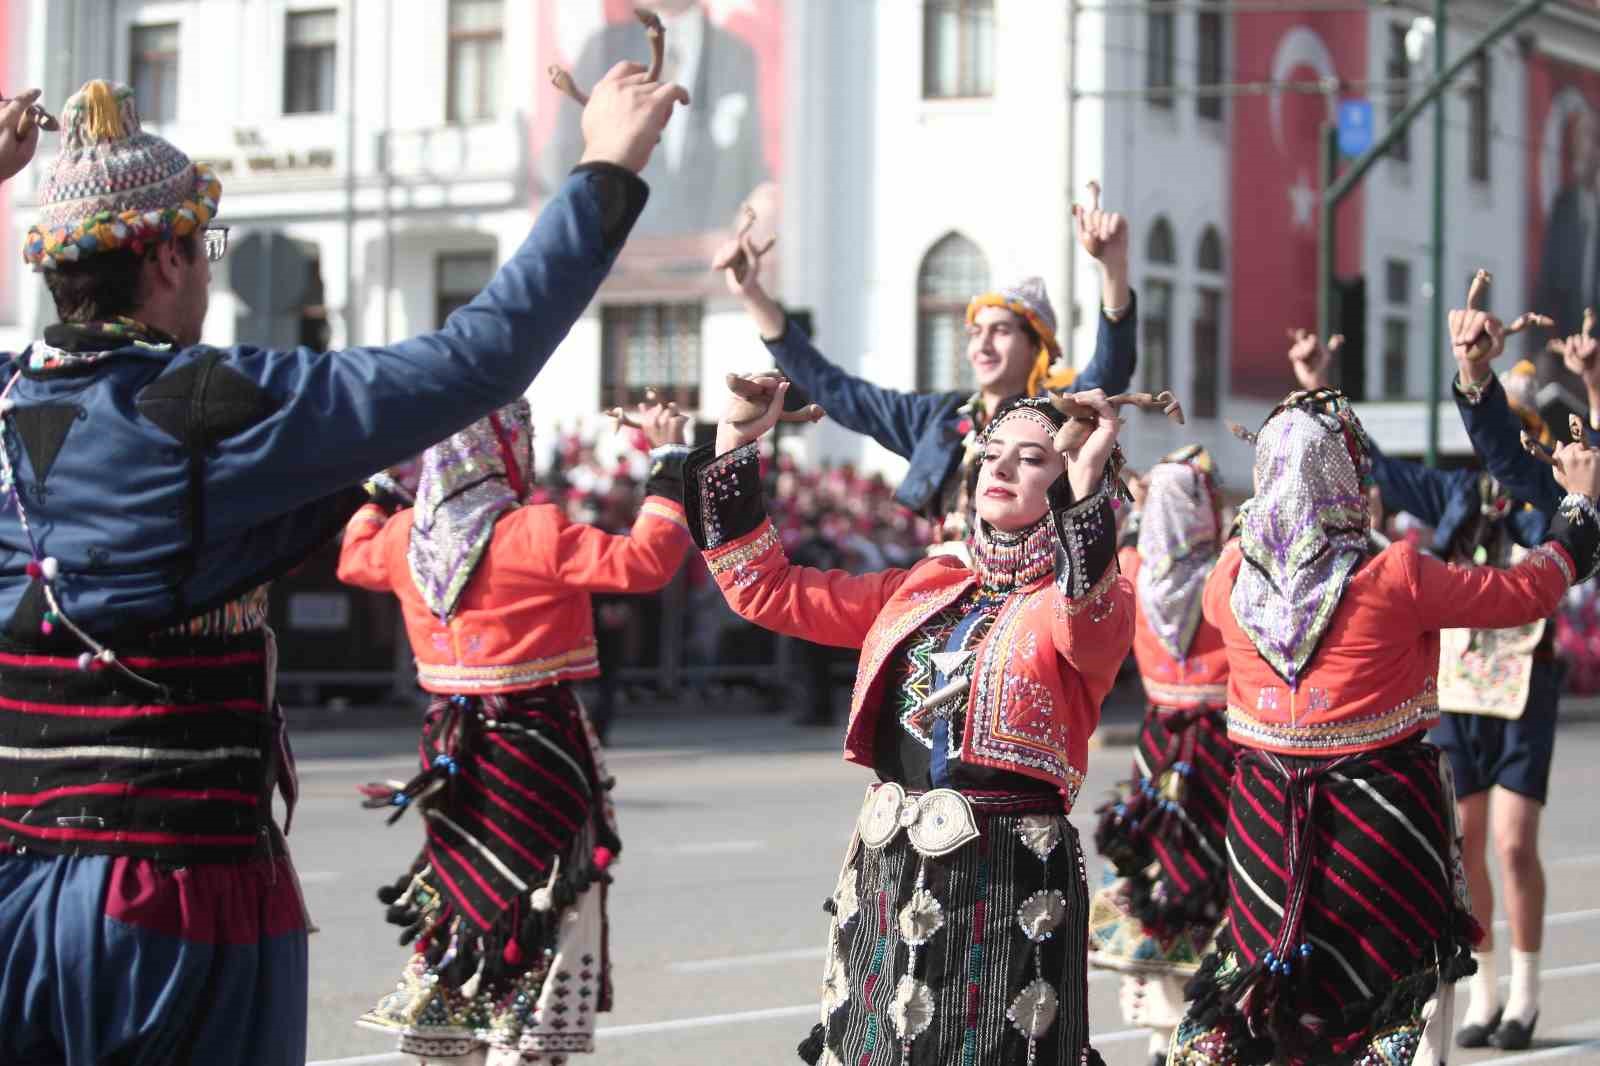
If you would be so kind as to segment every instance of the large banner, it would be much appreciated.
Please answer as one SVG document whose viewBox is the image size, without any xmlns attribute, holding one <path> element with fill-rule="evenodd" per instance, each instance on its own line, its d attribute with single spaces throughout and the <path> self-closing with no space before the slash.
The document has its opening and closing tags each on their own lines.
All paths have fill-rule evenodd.
<svg viewBox="0 0 1600 1066">
<path fill-rule="evenodd" d="M 647 0 L 637 6 L 653 10 L 665 24 L 667 50 L 663 79 L 680 82 L 691 92 L 692 105 L 675 116 L 643 175 L 652 188 L 649 203 L 613 276 L 612 286 L 664 294 L 700 291 L 721 282 L 705 269 L 715 248 L 738 224 L 748 203 L 758 213 L 757 237 L 775 234 L 782 160 L 783 69 L 782 0 Z M 539 5 L 540 83 L 534 87 L 533 165 L 546 191 L 559 183 L 581 154 L 580 109 L 542 80 L 551 63 L 565 66 L 586 91 L 620 60 L 649 63 L 649 47 L 630 0 L 545 0 Z"/>
<path fill-rule="evenodd" d="M 1600 177 L 1600 72 L 1535 53 L 1528 61 L 1529 242 L 1528 257 L 1533 308 L 1555 318 L 1557 337 L 1579 331 L 1585 306 L 1600 307 Z M 1542 347 L 1545 335 L 1541 333 L 1536 347 Z"/>
<path fill-rule="evenodd" d="M 1231 322 L 1233 345 L 1230 388 L 1238 394 L 1277 398 L 1293 385 L 1286 365 L 1286 327 L 1314 328 L 1317 314 L 1317 254 L 1321 126 L 1333 118 L 1325 95 L 1281 90 L 1269 94 L 1233 98 L 1231 168 Z M 1236 33 L 1232 54 L 1238 59 L 1237 81 L 1248 83 L 1314 82 L 1331 76 L 1353 82 L 1367 78 L 1367 13 L 1253 13 L 1230 20 Z M 1362 205 L 1359 192 L 1343 200 L 1338 220 L 1338 273 L 1359 273 L 1362 260 Z"/>
</svg>

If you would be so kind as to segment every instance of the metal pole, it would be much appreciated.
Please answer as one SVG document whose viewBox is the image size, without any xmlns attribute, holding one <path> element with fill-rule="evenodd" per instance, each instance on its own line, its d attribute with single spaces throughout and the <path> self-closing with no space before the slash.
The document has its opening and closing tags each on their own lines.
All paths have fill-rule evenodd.
<svg viewBox="0 0 1600 1066">
<path fill-rule="evenodd" d="M 1442 95 L 1435 101 L 1433 116 L 1433 177 L 1432 260 L 1432 294 L 1430 310 L 1425 464 L 1430 467 L 1437 467 L 1439 427 L 1438 407 L 1441 399 L 1442 346 L 1444 342 L 1444 226 L 1446 193 L 1445 126 L 1445 99 Z M 1434 67 L 1436 80 L 1443 79 L 1445 68 L 1447 0 L 1434 0 Z"/>
<path fill-rule="evenodd" d="M 1078 3 L 1073 0 L 1068 6 L 1067 59 L 1067 104 L 1065 180 L 1068 211 L 1065 272 L 1068 327 L 1065 332 L 1065 358 L 1068 366 L 1077 367 L 1075 338 L 1078 331 L 1076 275 L 1077 250 L 1076 225 L 1070 210 L 1076 191 L 1076 169 L 1077 59 Z"/>
<path fill-rule="evenodd" d="M 1336 214 L 1331 208 L 1319 211 L 1317 335 L 1326 339 L 1333 332 L 1332 315 L 1333 279 L 1336 268 Z M 1329 190 L 1337 178 L 1338 130 L 1332 123 L 1325 123 L 1322 129 L 1321 146 L 1321 192 L 1323 200 L 1327 200 Z"/>
<path fill-rule="evenodd" d="M 1350 165 L 1326 191 L 1320 206 L 1322 232 L 1332 232 L 1331 217 L 1342 199 L 1362 181 L 1367 173 L 1407 131 L 1415 118 L 1439 97 L 1457 75 L 1481 53 L 1545 6 L 1548 0 L 1525 0 L 1496 22 L 1464 53 L 1442 70 L 1424 92 L 1392 119 L 1386 131 L 1369 150 Z M 1327 290 L 1333 285 L 1331 275 L 1318 279 L 1325 289 L 1320 300 L 1332 300 Z M 1436 70 L 1443 61 L 1442 28 L 1436 53 Z M 1442 27 L 1442 0 L 1436 0 L 1436 27 Z M 1442 141 L 1442 109 L 1436 116 L 1440 145 Z M 1442 328 L 1442 312 L 1434 315 L 1436 328 Z M 1443 198 L 1441 194 L 1435 201 L 1442 218 Z M 1432 347 L 1436 359 L 1442 343 L 1442 339 Z M 1437 422 L 1434 414 L 1430 419 L 1430 426 Z M 1442 171 L 1435 175 L 1442 182 Z"/>
</svg>

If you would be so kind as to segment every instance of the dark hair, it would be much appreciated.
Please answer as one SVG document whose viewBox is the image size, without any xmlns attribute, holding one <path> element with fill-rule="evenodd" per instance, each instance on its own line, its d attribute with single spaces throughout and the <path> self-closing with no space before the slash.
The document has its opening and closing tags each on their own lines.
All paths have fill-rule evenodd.
<svg viewBox="0 0 1600 1066">
<path fill-rule="evenodd" d="M 76 262 L 63 263 L 43 274 L 55 303 L 58 317 L 63 322 L 77 323 L 106 320 L 135 312 L 143 303 L 142 280 L 144 263 L 154 258 L 158 245 L 152 245 L 142 253 L 127 249 L 118 249 L 89 255 Z M 186 261 L 193 262 L 199 250 L 196 234 L 172 238 Z"/>
</svg>

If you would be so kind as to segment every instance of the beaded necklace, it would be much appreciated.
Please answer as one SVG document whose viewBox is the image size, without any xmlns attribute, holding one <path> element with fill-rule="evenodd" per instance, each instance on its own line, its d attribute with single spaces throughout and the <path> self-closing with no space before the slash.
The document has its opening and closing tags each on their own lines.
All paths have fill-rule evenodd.
<svg viewBox="0 0 1600 1066">
<path fill-rule="evenodd" d="M 1009 591 L 1026 587 L 1046 578 L 1053 571 L 1056 539 L 1050 514 L 1045 515 L 1028 529 L 1013 534 L 998 530 L 981 520 L 976 520 L 976 528 L 971 540 L 973 568 L 985 590 Z"/>
</svg>

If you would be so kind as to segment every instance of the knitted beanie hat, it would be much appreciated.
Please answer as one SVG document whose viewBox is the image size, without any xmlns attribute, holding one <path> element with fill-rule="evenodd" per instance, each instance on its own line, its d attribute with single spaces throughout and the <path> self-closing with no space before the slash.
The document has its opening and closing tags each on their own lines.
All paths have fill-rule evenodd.
<svg viewBox="0 0 1600 1066">
<path fill-rule="evenodd" d="M 215 217 L 222 186 L 210 167 L 193 162 L 165 139 L 141 130 L 132 92 L 127 86 L 94 79 L 67 100 L 61 115 L 60 150 L 40 190 L 40 219 L 26 234 L 22 258 L 39 270 L 49 270 L 99 252 L 125 248 L 138 251 L 174 236 L 188 236 Z"/>
<path fill-rule="evenodd" d="M 1000 307 L 1011 311 L 1026 320 L 1041 340 L 1041 349 L 1029 379 L 1025 395 L 1033 395 L 1039 392 L 1049 374 L 1052 361 L 1060 357 L 1061 351 L 1056 335 L 1057 321 L 1054 309 L 1048 297 L 1043 279 L 1035 276 L 1023 279 L 1012 285 L 974 297 L 968 306 L 966 317 L 969 325 L 973 323 L 979 311 L 986 307 Z"/>
</svg>

